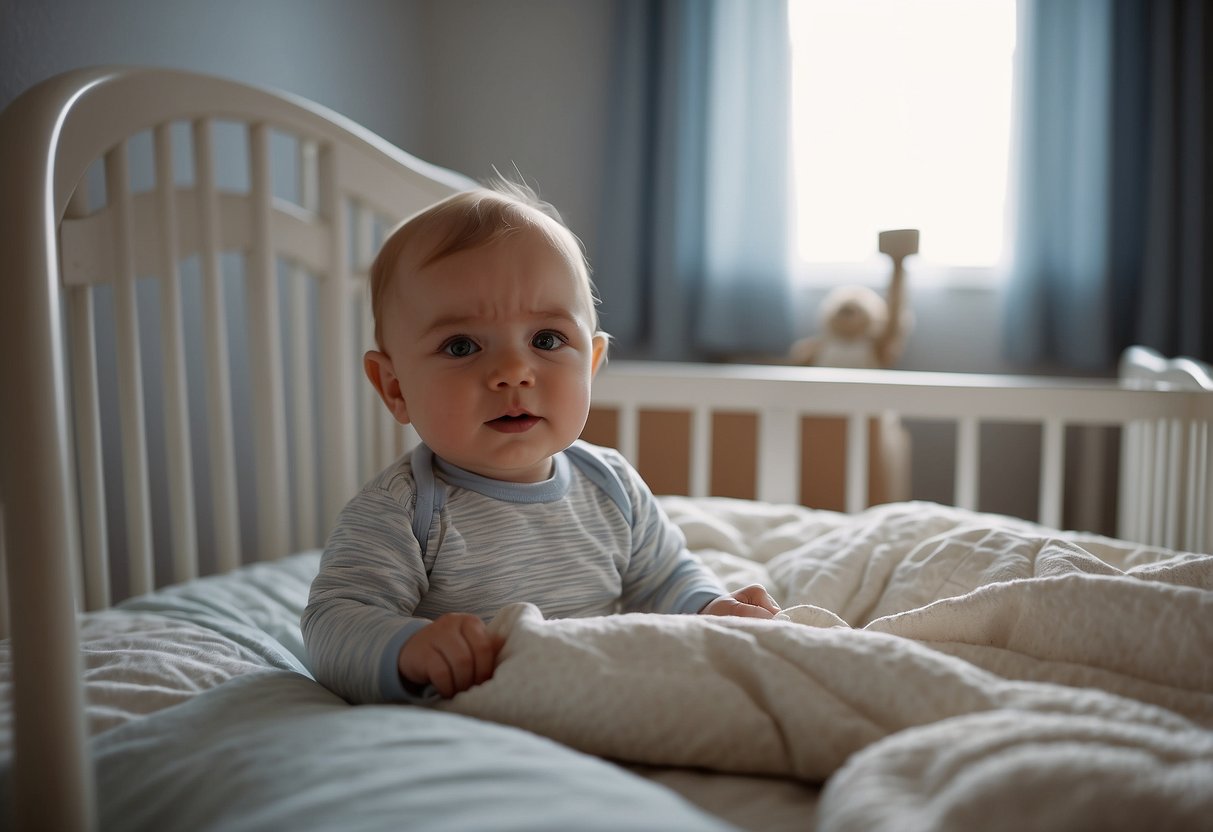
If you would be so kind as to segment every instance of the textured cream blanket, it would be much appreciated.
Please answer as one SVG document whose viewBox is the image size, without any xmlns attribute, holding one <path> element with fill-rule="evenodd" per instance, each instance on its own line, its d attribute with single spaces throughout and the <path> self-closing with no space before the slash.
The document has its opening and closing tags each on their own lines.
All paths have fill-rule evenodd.
<svg viewBox="0 0 1213 832">
<path fill-rule="evenodd" d="M 737 501 L 667 499 L 666 508 L 687 533 L 689 543 L 732 585 L 762 580 L 786 610 L 774 621 L 684 616 L 627 615 L 547 622 L 529 605 L 504 610 L 492 626 L 508 637 L 493 680 L 448 702 L 450 710 L 530 729 L 592 754 L 633 762 L 785 776 L 826 783 L 817 817 L 819 828 L 1199 828 L 1213 819 L 1213 557 L 1142 548 L 1105 538 L 1066 536 L 1017 521 L 918 503 L 878 507 L 855 517 Z"/>
</svg>

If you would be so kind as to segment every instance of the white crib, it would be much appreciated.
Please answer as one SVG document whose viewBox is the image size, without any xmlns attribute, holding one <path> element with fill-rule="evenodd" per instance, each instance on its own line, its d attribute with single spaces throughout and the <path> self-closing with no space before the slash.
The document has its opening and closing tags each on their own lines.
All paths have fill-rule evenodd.
<svg viewBox="0 0 1213 832">
<path fill-rule="evenodd" d="M 362 480 L 412 444 L 410 432 L 395 425 L 359 380 L 359 352 L 370 343 L 364 289 L 366 268 L 386 227 L 470 181 L 407 155 L 335 114 L 299 99 L 181 72 L 145 69 L 101 69 L 66 73 L 24 94 L 0 118 L 0 220 L 5 291 L 0 310 L 0 387 L 5 390 L 2 429 L 3 611 L 13 650 L 15 828 L 88 828 L 94 821 L 93 775 L 86 749 L 76 612 L 105 609 L 125 597 L 320 545 L 332 519 Z M 955 506 L 977 508 L 981 425 L 990 420 L 1037 423 L 1043 432 L 1038 522 L 1060 526 L 1066 427 L 1074 425 L 1118 426 L 1122 431 L 1120 531 L 1123 538 L 1196 551 L 1213 550 L 1213 390 L 1207 368 L 1131 352 L 1121 382 L 777 367 L 610 363 L 595 383 L 595 407 L 618 412 L 618 448 L 636 460 L 642 410 L 690 412 L 690 495 L 709 495 L 714 416 L 732 411 L 758 413 L 755 499 L 769 503 L 798 502 L 799 420 L 808 415 L 836 416 L 847 421 L 845 507 L 855 513 L 868 506 L 868 419 L 886 412 L 956 424 Z M 247 331 L 236 331 L 231 292 L 243 291 Z M 233 186 L 222 167 L 234 158 L 241 173 Z M 226 260 L 234 251 L 241 265 L 233 276 Z"/>
</svg>

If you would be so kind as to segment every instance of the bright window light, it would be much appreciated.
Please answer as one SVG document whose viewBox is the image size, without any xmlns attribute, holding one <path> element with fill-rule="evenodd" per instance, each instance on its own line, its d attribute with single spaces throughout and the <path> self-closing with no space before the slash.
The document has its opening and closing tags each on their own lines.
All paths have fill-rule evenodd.
<svg viewBox="0 0 1213 832">
<path fill-rule="evenodd" d="M 1014 0 L 789 0 L 789 18 L 792 46 L 792 131 L 798 254 L 809 280 L 829 279 L 830 266 L 842 265 L 849 276 L 865 271 L 884 275 L 886 264 L 876 250 L 880 229 L 920 228 L 920 263 L 936 268 L 992 269 L 1002 256 L 1012 107 L 1012 73 L 1016 23 Z"/>
</svg>

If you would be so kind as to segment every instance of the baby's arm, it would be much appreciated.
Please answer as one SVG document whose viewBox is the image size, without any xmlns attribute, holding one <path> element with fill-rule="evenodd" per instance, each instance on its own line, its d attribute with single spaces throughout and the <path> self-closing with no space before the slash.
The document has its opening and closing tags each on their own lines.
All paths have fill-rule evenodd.
<svg viewBox="0 0 1213 832">
<path fill-rule="evenodd" d="M 397 663 L 400 674 L 408 682 L 417 686 L 431 684 L 444 699 L 489 680 L 492 675 L 498 653 L 504 640 L 490 633 L 481 619 L 473 615 L 462 613 L 447 613 L 414 632 L 400 649 Z"/>
<path fill-rule="evenodd" d="M 341 513 L 329 539 L 316 576 L 311 585 L 308 603 L 300 623 L 309 658 L 309 667 L 317 680 L 349 701 L 359 703 L 420 700 L 405 690 L 397 665 L 401 645 L 430 622 L 413 614 L 428 584 L 421 552 L 410 526 L 408 494 L 393 494 L 382 488 L 368 487 L 355 496 Z"/>
<path fill-rule="evenodd" d="M 617 471 L 629 492 L 633 513 L 633 545 L 628 568 L 624 575 L 624 608 L 660 612 L 679 612 L 764 618 L 772 618 L 781 609 L 763 586 L 753 584 L 731 593 L 725 593 L 720 581 L 702 561 L 686 548 L 684 535 L 664 512 L 638 473 L 619 457 L 614 459 Z"/>
<path fill-rule="evenodd" d="M 764 587 L 758 584 L 752 584 L 734 592 L 720 596 L 711 601 L 700 610 L 698 614 L 765 618 L 771 618 L 780 611 L 780 608 Z"/>
</svg>

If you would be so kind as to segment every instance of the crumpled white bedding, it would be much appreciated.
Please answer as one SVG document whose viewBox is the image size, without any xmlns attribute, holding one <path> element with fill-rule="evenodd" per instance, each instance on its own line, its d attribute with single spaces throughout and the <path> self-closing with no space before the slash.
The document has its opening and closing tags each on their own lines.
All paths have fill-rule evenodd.
<svg viewBox="0 0 1213 832">
<path fill-rule="evenodd" d="M 736 580 L 763 579 L 786 608 L 777 621 L 631 615 L 548 622 L 529 604 L 505 609 L 492 625 L 508 639 L 493 680 L 450 701 L 448 710 L 527 728 L 593 754 L 644 763 L 828 780 L 817 811 L 820 828 L 1195 828 L 1213 818 L 1213 557 L 1175 553 L 1089 536 L 1065 536 L 1027 524 L 923 504 L 892 504 L 849 519 L 765 506 L 764 528 L 754 529 L 753 504 L 672 500 L 666 504 L 694 544 L 721 568 L 736 567 Z"/>
<path fill-rule="evenodd" d="M 635 828 L 636 817 L 660 818 L 664 828 L 723 828 L 669 793 L 590 757 L 481 720 L 520 727 L 576 750 L 629 764 L 741 828 L 794 828 L 796 815 L 819 829 L 1200 828 L 1213 816 L 1213 556 L 1175 553 L 1092 536 L 1064 535 L 1017 521 L 921 503 L 884 505 L 855 516 L 735 500 L 663 498 L 690 544 L 733 587 L 760 580 L 786 608 L 777 621 L 634 615 L 547 622 L 527 604 L 506 608 L 492 625 L 508 636 L 494 679 L 442 706 L 453 714 L 391 706 L 351 709 L 309 679 L 297 622 L 319 557 L 313 552 L 160 591 L 82 618 L 90 724 L 100 765 L 102 816 L 128 828 L 259 828 L 257 819 L 304 829 L 345 817 L 326 800 L 353 788 L 374 824 L 406 813 L 412 820 L 454 830 L 461 821 L 493 827 L 548 828 L 595 819 L 596 828 Z M 724 796 L 759 793 L 762 782 L 771 785 L 771 813 Z M 511 811 L 495 813 L 492 782 L 508 775 Z M 0 704 L 8 695 L 7 643 L 0 643 Z M 556 793 L 579 796 L 579 801 L 544 807 Z M 814 786 L 793 785 L 825 783 L 813 817 Z M 451 806 L 462 790 L 481 797 Z M 431 792 L 396 784 L 425 783 Z"/>
</svg>

